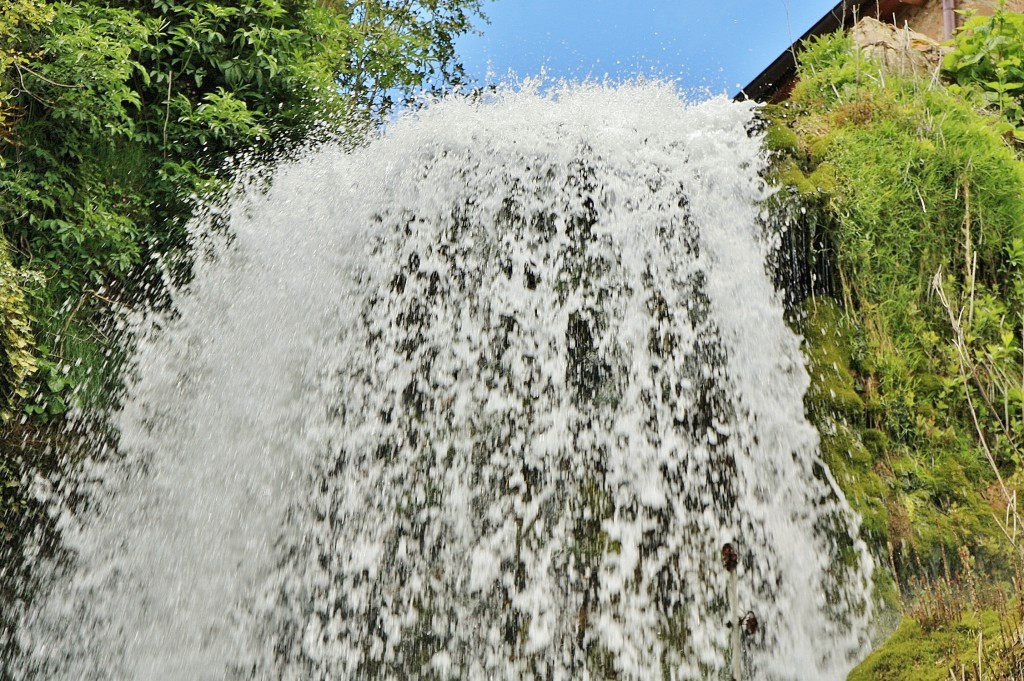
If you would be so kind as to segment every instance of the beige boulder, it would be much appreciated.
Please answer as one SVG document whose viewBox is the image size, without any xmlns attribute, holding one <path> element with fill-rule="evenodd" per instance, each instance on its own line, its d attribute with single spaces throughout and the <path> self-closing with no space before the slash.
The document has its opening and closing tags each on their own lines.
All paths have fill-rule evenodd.
<svg viewBox="0 0 1024 681">
<path fill-rule="evenodd" d="M 900 28 L 881 22 L 870 17 L 865 17 L 856 24 L 850 32 L 855 43 L 862 52 L 883 64 L 889 71 L 902 74 L 930 75 L 938 72 L 944 49 L 931 38 L 906 28 Z"/>
</svg>

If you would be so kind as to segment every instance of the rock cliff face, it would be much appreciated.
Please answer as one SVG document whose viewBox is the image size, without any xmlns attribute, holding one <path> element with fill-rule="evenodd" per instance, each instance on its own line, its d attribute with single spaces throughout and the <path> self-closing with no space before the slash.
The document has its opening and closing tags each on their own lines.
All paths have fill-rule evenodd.
<svg viewBox="0 0 1024 681">
<path fill-rule="evenodd" d="M 942 49 L 939 44 L 927 36 L 913 31 L 906 27 L 901 28 L 867 17 L 856 24 L 851 32 L 851 36 L 861 52 L 883 64 L 887 70 L 902 75 L 914 75 L 921 76 L 936 73 L 941 63 Z"/>
</svg>

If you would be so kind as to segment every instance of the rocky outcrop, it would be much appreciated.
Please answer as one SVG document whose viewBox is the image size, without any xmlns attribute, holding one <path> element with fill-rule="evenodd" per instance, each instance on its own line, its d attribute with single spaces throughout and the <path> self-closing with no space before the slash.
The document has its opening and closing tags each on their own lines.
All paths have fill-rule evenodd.
<svg viewBox="0 0 1024 681">
<path fill-rule="evenodd" d="M 863 53 L 879 61 L 889 70 L 897 73 L 923 75 L 934 73 L 938 70 L 944 50 L 937 42 L 926 36 L 906 28 L 900 28 L 881 22 L 870 17 L 865 17 L 852 28 L 851 35 L 856 44 Z"/>
</svg>

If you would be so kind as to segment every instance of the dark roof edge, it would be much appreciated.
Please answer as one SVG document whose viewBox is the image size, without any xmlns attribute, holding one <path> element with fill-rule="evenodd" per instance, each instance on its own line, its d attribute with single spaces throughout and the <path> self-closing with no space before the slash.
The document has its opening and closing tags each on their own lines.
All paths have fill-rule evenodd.
<svg viewBox="0 0 1024 681">
<path fill-rule="evenodd" d="M 841 0 L 833 9 L 826 14 L 778 57 L 733 98 L 738 101 L 751 100 L 762 102 L 770 100 L 779 89 L 789 82 L 796 71 L 796 55 L 811 38 L 833 32 L 838 29 L 850 26 L 856 17 L 864 16 L 877 4 L 876 0 Z"/>
</svg>

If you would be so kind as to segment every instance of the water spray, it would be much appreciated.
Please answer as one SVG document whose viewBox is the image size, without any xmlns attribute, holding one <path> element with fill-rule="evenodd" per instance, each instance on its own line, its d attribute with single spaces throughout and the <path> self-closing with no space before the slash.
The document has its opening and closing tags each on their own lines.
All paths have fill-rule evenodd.
<svg viewBox="0 0 1024 681">
<path fill-rule="evenodd" d="M 690 105 L 668 85 L 568 86 L 555 96 L 498 91 L 485 102 L 451 97 L 390 124 L 380 137 L 349 150 L 326 145 L 278 168 L 268 186 L 242 184 L 228 204 L 189 225 L 197 249 L 188 280 L 169 292 L 174 305 L 127 316 L 129 371 L 117 408 L 83 422 L 89 441 L 57 452 L 66 463 L 45 502 L 61 533 L 58 546 L 33 550 L 32 580 L 47 586 L 18 606 L 13 655 L 0 654 L 0 677 L 39 681 L 221 681 L 226 678 L 513 681 L 589 678 L 655 679 L 669 670 L 681 681 L 759 676 L 779 681 L 843 681 L 870 637 L 871 562 L 865 551 L 852 565 L 839 560 L 836 537 L 855 536 L 855 517 L 824 471 L 817 432 L 805 418 L 806 365 L 766 266 L 771 244 L 762 224 L 765 161 L 759 138 L 747 134 L 753 110 L 721 98 Z M 718 550 L 729 574 L 729 637 L 720 630 L 722 575 L 706 568 Z M 757 620 L 787 624 L 759 633 Z M 736 533 L 723 548 L 721 527 Z"/>
</svg>

